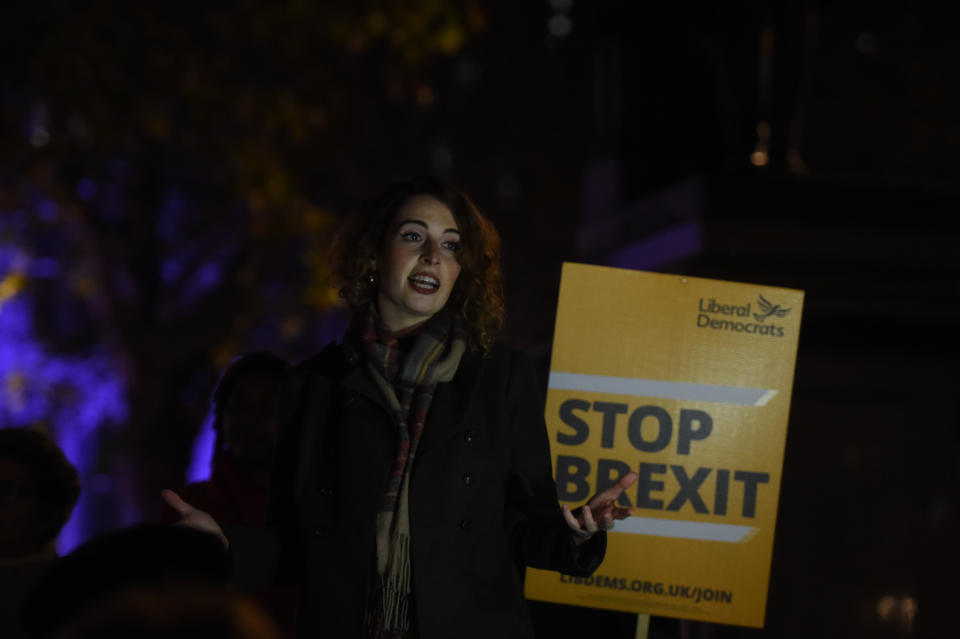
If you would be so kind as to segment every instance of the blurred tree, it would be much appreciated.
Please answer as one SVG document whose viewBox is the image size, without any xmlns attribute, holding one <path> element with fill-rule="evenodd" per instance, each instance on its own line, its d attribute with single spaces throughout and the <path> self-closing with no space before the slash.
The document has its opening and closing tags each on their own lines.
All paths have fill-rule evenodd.
<svg viewBox="0 0 960 639">
<path fill-rule="evenodd" d="M 201 420 L 217 370 L 240 348 L 260 347 L 302 357 L 328 339 L 321 319 L 337 298 L 328 284 L 325 252 L 336 211 L 352 203 L 347 193 L 365 192 L 382 179 L 383 167 L 370 166 L 370 144 L 390 137 L 398 114 L 433 100 L 428 78 L 432 60 L 456 55 L 470 38 L 485 29 L 486 17 L 478 2 L 399 1 L 318 3 L 304 1 L 215 3 L 50 1 L 7 6 L 0 11 L 3 81 L 0 113 L 0 321 L 30 315 L 32 325 L 0 335 L 0 342 L 35 340 L 49 362 L 72 362 L 81 368 L 96 353 L 100 373 L 88 385 L 119 384 L 110 408 L 89 413 L 90 436 L 75 448 L 73 461 L 89 474 L 118 475 L 101 427 L 111 422 L 119 426 L 110 436 L 132 452 L 131 505 L 153 507 L 157 487 L 181 480 L 188 442 Z M 60 433 L 70 430 L 93 394 L 70 372 L 51 385 L 43 380 L 46 368 L 29 365 L 23 349 L 0 349 L 0 426 L 36 424 Z M 41 409 L 25 412 L 26 398 L 41 398 Z M 409 151 L 401 150 L 389 158 L 393 165 Z"/>
</svg>

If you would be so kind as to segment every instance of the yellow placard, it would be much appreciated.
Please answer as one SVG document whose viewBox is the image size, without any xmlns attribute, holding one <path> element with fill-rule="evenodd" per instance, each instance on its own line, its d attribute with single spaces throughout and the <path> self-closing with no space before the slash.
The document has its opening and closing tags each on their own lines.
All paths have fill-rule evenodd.
<svg viewBox="0 0 960 639">
<path fill-rule="evenodd" d="M 763 286 L 567 263 L 563 268 L 545 413 L 560 501 L 577 506 L 633 469 L 641 478 L 623 497 L 636 512 L 610 532 L 605 561 L 591 578 L 582 579 L 534 569 L 527 571 L 526 594 L 530 599 L 754 627 L 763 627 L 782 466 L 803 299 L 803 291 Z"/>
</svg>

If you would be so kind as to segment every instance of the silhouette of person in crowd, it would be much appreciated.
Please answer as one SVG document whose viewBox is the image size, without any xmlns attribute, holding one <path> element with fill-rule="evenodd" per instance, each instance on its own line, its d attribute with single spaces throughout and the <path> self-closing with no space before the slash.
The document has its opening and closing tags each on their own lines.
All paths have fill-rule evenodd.
<svg viewBox="0 0 960 639">
<path fill-rule="evenodd" d="M 268 493 L 276 438 L 279 385 L 288 363 L 282 358 L 269 352 L 256 351 L 239 355 L 225 369 L 214 391 L 212 399 L 213 427 L 216 436 L 212 461 L 212 472 L 209 480 L 189 484 L 181 491 L 184 498 L 225 525 L 262 526 L 266 523 Z M 288 635 L 292 633 L 296 611 L 296 587 L 288 586 L 259 590 L 253 597 L 266 611 L 281 630 Z"/>
<path fill-rule="evenodd" d="M 0 635 L 7 639 L 15 639 L 25 636 L 21 620 L 21 608 L 24 600 L 57 559 L 54 543 L 59 533 L 68 520 L 77 501 L 80 490 L 77 471 L 51 439 L 37 430 L 25 428 L 0 428 Z"/>
<path fill-rule="evenodd" d="M 181 492 L 185 499 L 224 523 L 255 526 L 265 524 L 267 499 L 277 428 L 277 403 L 280 381 L 288 363 L 279 356 L 266 352 L 249 352 L 236 357 L 224 371 L 213 394 L 213 428 L 216 434 L 210 480 L 189 484 Z"/>
<path fill-rule="evenodd" d="M 209 535 L 187 527 L 156 524 L 143 524 L 97 536 L 82 544 L 53 564 L 23 604 L 23 623 L 28 635 L 37 639 L 53 636 L 106 600 L 129 590 L 160 588 L 186 588 L 221 589 L 228 586 L 230 573 L 229 561 L 221 543 Z"/>
<path fill-rule="evenodd" d="M 281 639 L 278 631 L 254 602 L 244 595 L 228 589 L 190 586 L 129 589 L 106 598 L 70 622 L 56 635 L 58 639 Z"/>
</svg>

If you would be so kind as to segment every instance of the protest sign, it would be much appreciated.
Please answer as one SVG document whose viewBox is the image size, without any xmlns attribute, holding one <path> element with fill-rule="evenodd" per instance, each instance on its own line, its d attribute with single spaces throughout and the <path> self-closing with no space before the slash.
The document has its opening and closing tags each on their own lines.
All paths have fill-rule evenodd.
<svg viewBox="0 0 960 639">
<path fill-rule="evenodd" d="M 579 505 L 632 469 L 640 478 L 621 498 L 621 505 L 635 508 L 634 516 L 618 523 L 609 537 L 606 558 L 593 577 L 583 579 L 530 568 L 525 589 L 530 599 L 756 627 L 763 625 L 803 296 L 802 291 L 764 286 L 566 263 L 563 270 L 545 412 L 560 502 Z"/>
</svg>

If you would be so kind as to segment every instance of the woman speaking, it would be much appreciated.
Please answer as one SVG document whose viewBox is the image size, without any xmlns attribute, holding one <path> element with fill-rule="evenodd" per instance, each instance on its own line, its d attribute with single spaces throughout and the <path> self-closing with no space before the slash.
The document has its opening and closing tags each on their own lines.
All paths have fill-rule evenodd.
<svg viewBox="0 0 960 639">
<path fill-rule="evenodd" d="M 522 569 L 529 566 L 584 576 L 596 569 L 605 553 L 606 531 L 632 511 L 616 506 L 616 497 L 636 480 L 634 472 L 575 512 L 558 505 L 544 420 L 531 366 L 519 353 L 497 342 L 504 311 L 497 232 L 465 195 L 433 178 L 423 177 L 388 187 L 369 205 L 343 223 L 333 250 L 333 269 L 341 293 L 354 311 L 350 328 L 343 340 L 289 371 L 282 396 L 281 425 L 271 491 L 270 524 L 264 528 L 219 527 L 213 519 L 166 490 L 164 496 L 188 524 L 222 536 L 232 556 L 237 580 L 251 588 L 290 580 L 300 584 L 297 637 L 451 638 L 533 637 L 522 592 Z"/>
</svg>

